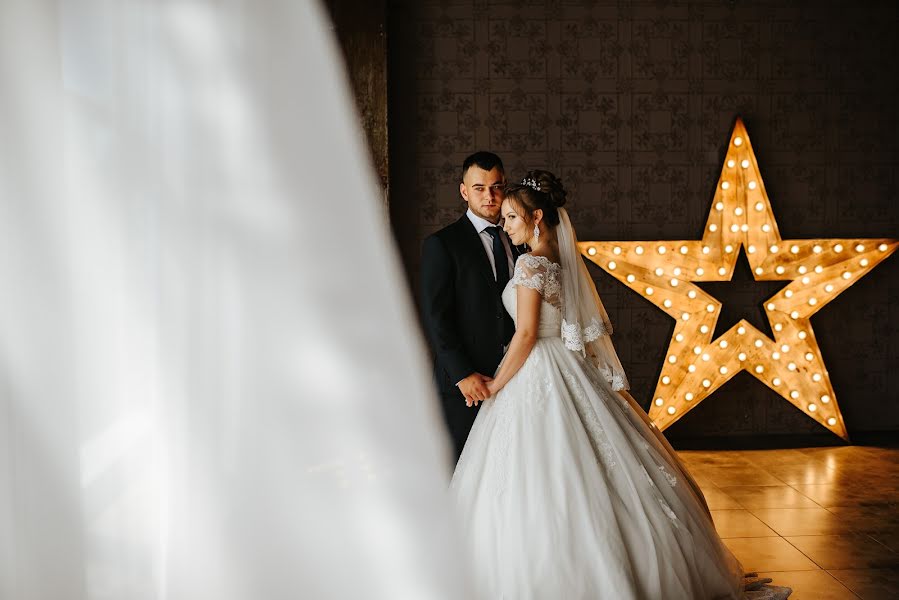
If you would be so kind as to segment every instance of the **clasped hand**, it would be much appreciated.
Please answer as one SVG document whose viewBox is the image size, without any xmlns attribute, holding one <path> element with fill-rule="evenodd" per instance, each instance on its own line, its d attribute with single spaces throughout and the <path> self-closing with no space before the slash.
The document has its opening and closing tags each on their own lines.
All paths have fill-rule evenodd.
<svg viewBox="0 0 899 600">
<path fill-rule="evenodd" d="M 466 405 L 470 407 L 477 406 L 479 402 L 483 401 L 493 396 L 498 390 L 494 384 L 493 378 L 477 373 L 473 373 L 458 383 L 458 387 L 465 397 Z"/>
</svg>

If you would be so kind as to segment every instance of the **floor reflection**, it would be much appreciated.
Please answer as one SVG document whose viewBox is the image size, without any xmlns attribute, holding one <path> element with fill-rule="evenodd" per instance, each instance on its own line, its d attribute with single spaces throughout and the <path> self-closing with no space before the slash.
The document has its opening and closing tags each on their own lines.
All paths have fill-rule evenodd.
<svg viewBox="0 0 899 600">
<path fill-rule="evenodd" d="M 795 590 L 790 600 L 864 599 L 874 600 L 899 598 L 899 448 L 849 446 L 780 450 L 703 451 L 680 451 L 680 455 L 703 489 L 720 535 L 749 571 L 755 571 Z"/>
</svg>

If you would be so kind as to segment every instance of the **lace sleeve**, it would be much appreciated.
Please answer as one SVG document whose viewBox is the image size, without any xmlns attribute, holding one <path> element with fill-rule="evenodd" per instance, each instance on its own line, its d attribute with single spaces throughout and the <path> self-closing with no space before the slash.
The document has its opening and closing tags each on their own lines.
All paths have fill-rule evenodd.
<svg viewBox="0 0 899 600">
<path fill-rule="evenodd" d="M 543 295 L 547 277 L 547 265 L 532 255 L 524 254 L 517 260 L 514 271 L 512 281 L 513 285 L 535 289 Z"/>
<path fill-rule="evenodd" d="M 558 309 L 561 309 L 562 301 L 560 277 L 561 266 L 542 256 L 535 256 L 528 254 L 523 254 L 517 261 L 512 281 L 513 285 L 525 287 L 537 290 L 546 302 Z"/>
</svg>

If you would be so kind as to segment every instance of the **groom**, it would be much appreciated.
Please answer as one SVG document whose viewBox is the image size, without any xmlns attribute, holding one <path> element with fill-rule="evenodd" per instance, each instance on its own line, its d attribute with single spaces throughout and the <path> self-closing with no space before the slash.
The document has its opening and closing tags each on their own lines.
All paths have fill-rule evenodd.
<svg viewBox="0 0 899 600">
<path fill-rule="evenodd" d="M 485 385 L 492 377 L 514 332 L 513 322 L 503 306 L 500 296 L 513 271 L 517 251 L 499 225 L 505 179 L 503 164 L 496 154 L 481 151 L 471 155 L 463 163 L 459 191 L 468 210 L 455 222 L 426 238 L 423 245 L 421 282 L 423 320 L 435 360 L 435 377 L 440 394 L 446 423 L 455 445 L 456 457 L 460 455 L 477 412 L 473 407 L 490 396 Z"/>
</svg>

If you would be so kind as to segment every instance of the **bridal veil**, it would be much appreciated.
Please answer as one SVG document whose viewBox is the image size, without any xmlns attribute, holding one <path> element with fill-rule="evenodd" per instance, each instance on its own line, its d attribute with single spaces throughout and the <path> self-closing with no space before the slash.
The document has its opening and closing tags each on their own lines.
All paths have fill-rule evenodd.
<svg viewBox="0 0 899 600">
<path fill-rule="evenodd" d="M 615 390 L 627 390 L 629 386 L 624 370 L 611 341 L 612 325 L 578 249 L 577 238 L 566 209 L 559 208 L 560 223 L 557 228 L 560 262 L 566 275 L 562 277 L 563 299 L 563 317 L 561 334 L 567 348 L 581 352 L 589 358 Z"/>
</svg>

